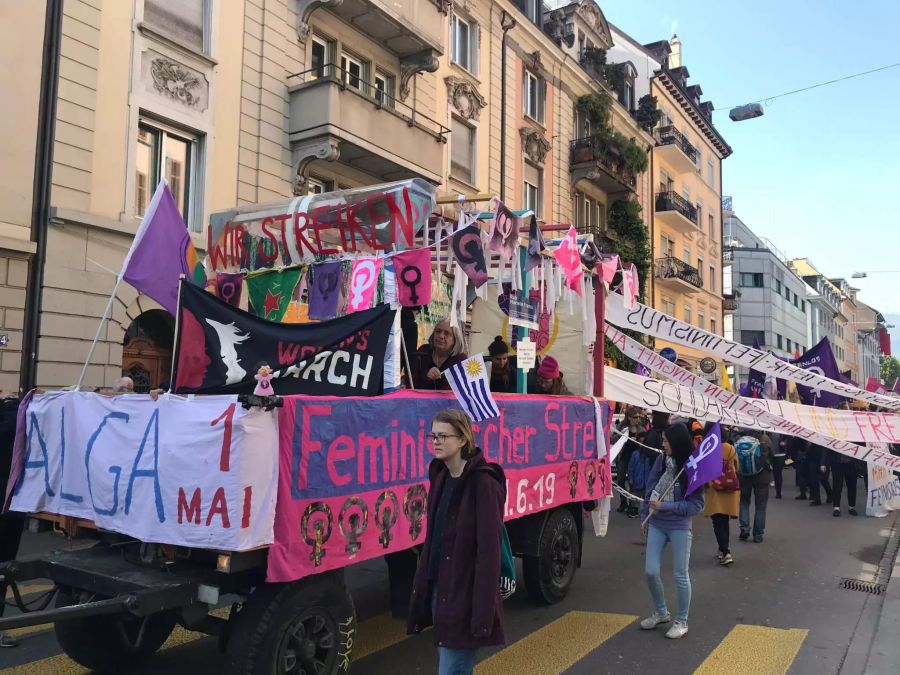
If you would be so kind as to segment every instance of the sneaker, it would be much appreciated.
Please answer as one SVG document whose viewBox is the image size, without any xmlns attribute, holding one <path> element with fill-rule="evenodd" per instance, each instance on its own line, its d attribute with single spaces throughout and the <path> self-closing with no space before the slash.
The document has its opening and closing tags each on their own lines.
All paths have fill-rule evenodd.
<svg viewBox="0 0 900 675">
<path fill-rule="evenodd" d="M 640 624 L 641 629 L 646 630 L 651 630 L 655 628 L 659 625 L 667 623 L 671 621 L 671 614 L 667 613 L 661 617 L 658 613 L 654 613 L 654 614 L 642 620 Z"/>
<path fill-rule="evenodd" d="M 675 621 L 666 633 L 665 636 L 670 639 L 678 639 L 684 636 L 688 631 L 688 627 L 687 623 Z"/>
<path fill-rule="evenodd" d="M 858 512 L 857 511 L 854 507 L 850 507 L 848 510 L 848 514 L 852 516 L 858 516 Z"/>
<path fill-rule="evenodd" d="M 747 541 L 750 537 L 750 533 L 746 531 L 742 531 L 739 536 L 740 541 Z"/>
<path fill-rule="evenodd" d="M 719 560 L 719 564 L 723 566 L 727 566 L 733 564 L 734 561 L 731 553 L 727 553 Z"/>
<path fill-rule="evenodd" d="M 717 552 L 716 557 L 717 561 L 721 564 L 721 562 L 725 557 L 726 554 L 724 554 L 721 551 Z"/>
<path fill-rule="evenodd" d="M 761 535 L 754 535 L 753 540 L 754 543 L 762 543 L 763 541 L 763 536 Z"/>
<path fill-rule="evenodd" d="M 836 517 L 840 517 L 841 513 L 841 511 L 839 507 L 835 507 L 833 510 L 833 516 Z"/>
<path fill-rule="evenodd" d="M 794 499 L 797 500 L 807 500 L 808 498 L 806 494 L 801 493 L 801 494 L 795 497 Z"/>
<path fill-rule="evenodd" d="M 4 632 L 0 632 L 0 648 L 13 648 L 19 645 L 18 641 Z"/>
</svg>

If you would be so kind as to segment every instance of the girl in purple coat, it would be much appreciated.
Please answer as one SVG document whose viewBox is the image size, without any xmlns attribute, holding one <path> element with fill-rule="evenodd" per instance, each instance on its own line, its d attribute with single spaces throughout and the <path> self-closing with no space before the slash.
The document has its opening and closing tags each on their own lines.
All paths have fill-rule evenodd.
<svg viewBox="0 0 900 675">
<path fill-rule="evenodd" d="M 666 545 L 671 543 L 673 550 L 673 574 L 677 587 L 678 610 L 674 622 L 667 632 L 666 638 L 679 639 L 688 632 L 688 615 L 691 597 L 689 565 L 692 536 L 692 518 L 704 509 L 704 491 L 700 489 L 687 496 L 688 476 L 682 469 L 693 451 L 691 435 L 684 424 L 678 422 L 663 431 L 663 453 L 656 461 L 650 473 L 646 493 L 650 495 L 642 503 L 641 516 L 644 521 L 652 513 L 643 528 L 647 540 L 645 564 L 645 574 L 656 612 L 640 622 L 641 629 L 650 630 L 672 621 L 672 616 L 668 610 L 660 573 L 660 560 Z"/>
<path fill-rule="evenodd" d="M 503 618 L 499 584 L 505 481 L 503 469 L 499 465 L 486 462 L 480 449 L 476 447 L 470 419 L 463 411 L 447 409 L 440 412 L 434 418 L 430 436 L 435 456 L 429 467 L 430 482 L 426 539 L 419 558 L 410 604 L 408 632 L 415 635 L 432 625 L 439 658 L 439 675 L 472 675 L 478 647 L 504 644 Z"/>
</svg>

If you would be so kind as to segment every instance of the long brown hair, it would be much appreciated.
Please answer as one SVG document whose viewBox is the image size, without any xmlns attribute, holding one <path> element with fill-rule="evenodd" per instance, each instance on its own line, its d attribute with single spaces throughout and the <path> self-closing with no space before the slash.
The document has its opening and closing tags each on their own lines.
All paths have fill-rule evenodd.
<svg viewBox="0 0 900 675">
<path fill-rule="evenodd" d="M 462 450 L 462 459 L 467 460 L 477 453 L 477 447 L 476 445 L 470 417 L 463 410 L 453 409 L 443 409 L 434 416 L 433 421 L 448 424 L 464 439 L 465 445 Z"/>
</svg>

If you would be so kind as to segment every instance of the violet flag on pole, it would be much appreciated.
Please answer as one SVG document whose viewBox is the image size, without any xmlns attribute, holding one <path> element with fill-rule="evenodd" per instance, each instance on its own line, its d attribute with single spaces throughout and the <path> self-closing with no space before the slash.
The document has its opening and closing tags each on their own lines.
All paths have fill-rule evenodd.
<svg viewBox="0 0 900 675">
<path fill-rule="evenodd" d="M 719 478 L 723 472 L 723 460 L 721 430 L 720 425 L 717 421 L 711 428 L 709 432 L 686 461 L 684 467 L 689 479 L 686 496 L 690 494 L 710 481 Z"/>
<path fill-rule="evenodd" d="M 750 368 L 748 378 L 748 397 L 760 399 L 764 398 L 765 374 L 761 371 Z M 754 349 L 760 350 L 759 340 L 754 337 L 753 345 Z"/>
<path fill-rule="evenodd" d="M 121 277 L 136 289 L 154 300 L 173 315 L 177 312 L 179 278 L 183 274 L 187 280 L 203 288 L 206 283 L 206 274 L 191 240 L 190 234 L 165 180 L 161 180 L 140 223 L 133 242 L 124 262 Z"/>
</svg>

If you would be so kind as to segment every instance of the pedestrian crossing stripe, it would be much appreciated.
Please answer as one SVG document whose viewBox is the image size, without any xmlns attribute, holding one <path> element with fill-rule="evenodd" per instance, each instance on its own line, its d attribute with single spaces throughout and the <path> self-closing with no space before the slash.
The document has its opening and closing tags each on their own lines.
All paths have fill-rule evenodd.
<svg viewBox="0 0 900 675">
<path fill-rule="evenodd" d="M 708 656 L 693 675 L 773 675 L 787 673 L 808 633 L 807 629 L 779 629 L 762 626 L 737 624 Z"/>
</svg>

